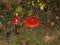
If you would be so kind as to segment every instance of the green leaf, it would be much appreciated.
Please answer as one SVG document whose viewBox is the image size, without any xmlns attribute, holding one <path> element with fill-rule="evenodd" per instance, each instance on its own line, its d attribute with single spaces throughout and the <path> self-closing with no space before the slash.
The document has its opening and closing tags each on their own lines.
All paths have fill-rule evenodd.
<svg viewBox="0 0 60 45">
<path fill-rule="evenodd" d="M 31 16 L 33 13 L 33 11 L 31 10 L 29 11 L 28 12 L 28 16 Z"/>
<path fill-rule="evenodd" d="M 19 8 L 16 8 L 15 13 L 20 13 L 18 14 L 24 15 L 25 14 L 25 10 L 21 7 L 17 7 Z"/>
</svg>

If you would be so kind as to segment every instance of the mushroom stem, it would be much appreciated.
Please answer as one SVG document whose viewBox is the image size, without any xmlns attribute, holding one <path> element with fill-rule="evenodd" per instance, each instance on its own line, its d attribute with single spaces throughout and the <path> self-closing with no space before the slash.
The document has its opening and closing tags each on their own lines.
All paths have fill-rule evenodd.
<svg viewBox="0 0 60 45">
<path fill-rule="evenodd" d="M 15 34 L 17 31 L 17 25 L 15 25 Z"/>
<path fill-rule="evenodd" d="M 31 31 L 33 31 L 34 27 L 33 28 L 32 26 Z"/>
</svg>

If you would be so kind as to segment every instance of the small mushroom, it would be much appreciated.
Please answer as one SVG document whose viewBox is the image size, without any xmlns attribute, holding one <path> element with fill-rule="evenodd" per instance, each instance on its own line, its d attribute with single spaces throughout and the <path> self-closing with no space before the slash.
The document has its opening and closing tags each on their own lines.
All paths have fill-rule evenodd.
<svg viewBox="0 0 60 45">
<path fill-rule="evenodd" d="M 40 20 L 38 18 L 34 17 L 28 17 L 27 19 L 26 17 L 25 23 L 27 26 L 32 28 L 36 27 L 40 24 Z"/>
<path fill-rule="evenodd" d="M 17 25 L 20 21 L 20 19 L 17 15 L 14 19 L 13 17 L 13 24 Z"/>
</svg>

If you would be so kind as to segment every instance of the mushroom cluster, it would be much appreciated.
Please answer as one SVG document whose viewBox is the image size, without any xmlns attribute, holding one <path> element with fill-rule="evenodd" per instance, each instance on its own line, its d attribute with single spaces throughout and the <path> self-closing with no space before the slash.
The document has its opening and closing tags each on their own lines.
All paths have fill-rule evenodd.
<svg viewBox="0 0 60 45">
<path fill-rule="evenodd" d="M 35 28 L 36 27 L 40 24 L 40 20 L 38 18 L 34 17 L 30 16 L 32 17 L 28 17 L 24 20 L 26 21 L 24 22 L 27 27 Z M 13 24 L 17 25 L 20 21 L 20 18 L 18 16 L 13 19 Z"/>
</svg>

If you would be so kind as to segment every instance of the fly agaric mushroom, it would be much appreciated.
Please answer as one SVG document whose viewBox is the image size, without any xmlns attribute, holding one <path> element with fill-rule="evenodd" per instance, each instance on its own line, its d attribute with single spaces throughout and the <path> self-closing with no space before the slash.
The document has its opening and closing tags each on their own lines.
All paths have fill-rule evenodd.
<svg viewBox="0 0 60 45">
<path fill-rule="evenodd" d="M 13 20 L 13 24 L 17 24 L 16 25 L 20 22 L 20 19 L 17 15 Z"/>
<path fill-rule="evenodd" d="M 38 18 L 34 17 L 28 17 L 27 19 L 26 17 L 25 23 L 27 26 L 32 28 L 36 27 L 40 24 L 40 20 Z"/>
</svg>

